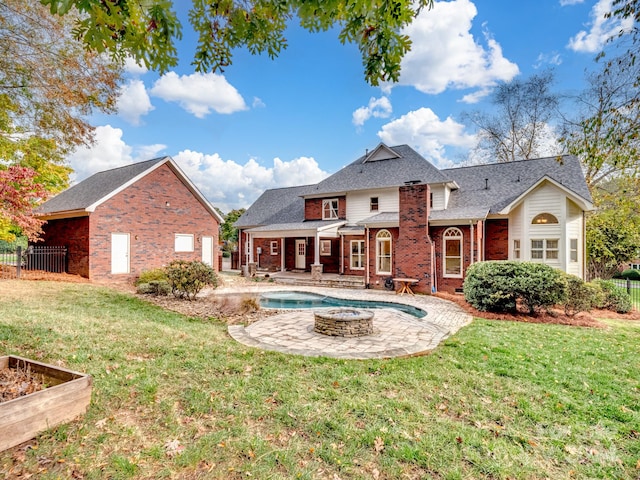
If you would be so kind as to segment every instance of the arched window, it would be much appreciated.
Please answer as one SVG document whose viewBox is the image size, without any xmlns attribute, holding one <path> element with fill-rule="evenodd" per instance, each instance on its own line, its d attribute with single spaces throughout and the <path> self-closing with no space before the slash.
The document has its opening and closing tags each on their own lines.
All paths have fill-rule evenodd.
<svg viewBox="0 0 640 480">
<path fill-rule="evenodd" d="M 443 234 L 443 276 L 451 278 L 462 278 L 463 276 L 462 250 L 463 240 L 463 235 L 461 230 L 454 227 L 449 227 Z"/>
<path fill-rule="evenodd" d="M 549 213 L 540 213 L 534 217 L 531 223 L 535 225 L 555 224 L 559 223 L 557 218 L 553 215 Z"/>
<path fill-rule="evenodd" d="M 390 275 L 391 273 L 392 256 L 391 243 L 392 238 L 390 232 L 386 230 L 380 230 L 376 236 L 376 274 L 386 274 Z"/>
</svg>

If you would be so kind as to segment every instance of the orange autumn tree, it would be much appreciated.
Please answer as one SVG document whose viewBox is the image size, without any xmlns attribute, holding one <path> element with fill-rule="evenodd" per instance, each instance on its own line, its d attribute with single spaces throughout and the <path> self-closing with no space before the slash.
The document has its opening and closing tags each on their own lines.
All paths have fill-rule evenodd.
<svg viewBox="0 0 640 480">
<path fill-rule="evenodd" d="M 31 241 L 37 240 L 41 232 L 42 221 L 34 217 L 33 210 L 38 202 L 48 194 L 43 186 L 34 180 L 37 175 L 36 171 L 32 169 L 13 165 L 0 171 L 0 240 L 12 241 L 16 238 L 12 230 L 16 228 L 20 229 L 21 233 Z"/>
<path fill-rule="evenodd" d="M 0 192 L 4 192 L 0 197 L 0 238 L 13 238 L 15 233 L 23 233 L 35 239 L 39 232 L 32 214 L 33 205 L 48 194 L 56 193 L 67 187 L 71 170 L 66 159 L 78 146 L 92 144 L 94 128 L 88 123 L 87 117 L 95 110 L 109 112 L 114 110 L 121 77 L 121 68 L 106 57 L 88 51 L 72 37 L 74 18 L 52 16 L 46 8 L 37 2 L 26 2 L 22 0 L 0 0 Z M 16 200 L 15 195 L 23 197 L 21 202 Z"/>
</svg>

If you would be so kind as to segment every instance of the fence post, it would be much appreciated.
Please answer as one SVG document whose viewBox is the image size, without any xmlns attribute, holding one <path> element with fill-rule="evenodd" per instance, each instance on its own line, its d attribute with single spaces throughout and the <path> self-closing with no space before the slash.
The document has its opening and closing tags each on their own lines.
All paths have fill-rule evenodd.
<svg viewBox="0 0 640 480">
<path fill-rule="evenodd" d="M 16 273 L 17 279 L 20 279 L 21 275 L 22 252 L 22 250 L 21 246 L 17 246 L 16 253 Z"/>
<path fill-rule="evenodd" d="M 626 280 L 626 284 L 627 292 L 630 296 L 631 294 L 631 282 L 630 278 L 627 278 Z"/>
</svg>

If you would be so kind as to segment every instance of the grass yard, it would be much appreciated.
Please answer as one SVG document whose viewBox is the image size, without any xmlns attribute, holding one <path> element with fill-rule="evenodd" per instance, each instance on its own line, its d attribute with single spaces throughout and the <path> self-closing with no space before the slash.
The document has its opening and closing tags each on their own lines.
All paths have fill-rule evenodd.
<svg viewBox="0 0 640 480">
<path fill-rule="evenodd" d="M 16 448 L 0 453 L 0 477 L 104 479 L 152 478 L 361 479 L 431 478 L 440 479 L 563 479 L 600 478 L 637 479 L 640 475 L 640 322 L 609 321 L 606 330 L 477 319 L 428 356 L 406 359 L 358 361 L 307 358 L 260 351 L 236 343 L 227 335 L 225 323 L 214 319 L 207 322 L 170 313 L 125 294 L 87 284 L 7 281 L 0 283 L 0 354 L 16 354 L 88 373 L 94 376 L 93 398 L 88 413 L 83 418 L 40 435 L 30 449 Z"/>
</svg>

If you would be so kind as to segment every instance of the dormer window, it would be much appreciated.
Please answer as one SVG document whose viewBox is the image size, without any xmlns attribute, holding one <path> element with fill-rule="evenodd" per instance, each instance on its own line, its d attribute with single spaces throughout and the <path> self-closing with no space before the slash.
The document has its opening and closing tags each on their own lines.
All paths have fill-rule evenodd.
<svg viewBox="0 0 640 480">
<path fill-rule="evenodd" d="M 338 213 L 338 199 L 327 199 L 323 201 L 322 207 L 323 215 L 323 220 L 337 219 L 339 218 Z"/>
<path fill-rule="evenodd" d="M 378 211 L 379 209 L 379 201 L 378 197 L 371 197 L 370 200 L 370 211 Z"/>
</svg>

